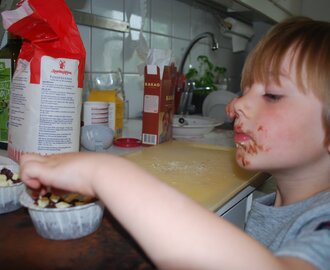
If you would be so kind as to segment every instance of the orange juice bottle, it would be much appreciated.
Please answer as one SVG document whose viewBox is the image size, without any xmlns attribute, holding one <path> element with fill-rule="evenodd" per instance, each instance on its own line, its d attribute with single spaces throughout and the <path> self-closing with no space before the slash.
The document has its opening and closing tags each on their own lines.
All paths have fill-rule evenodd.
<svg viewBox="0 0 330 270">
<path fill-rule="evenodd" d="M 113 129 L 115 134 L 116 139 L 117 137 L 122 137 L 123 126 L 124 108 L 124 104 L 123 100 L 119 95 L 116 90 L 105 90 L 91 89 L 90 93 L 88 97 L 88 101 L 97 101 L 108 102 L 109 106 L 109 127 Z"/>
<path fill-rule="evenodd" d="M 87 98 L 88 101 L 94 101 L 109 102 L 109 125 L 113 130 L 115 134 L 115 138 L 121 137 L 123 130 L 124 108 L 124 97 L 122 87 L 121 71 L 116 72 L 104 73 L 93 73 L 91 79 L 91 88 L 89 96 Z"/>
</svg>

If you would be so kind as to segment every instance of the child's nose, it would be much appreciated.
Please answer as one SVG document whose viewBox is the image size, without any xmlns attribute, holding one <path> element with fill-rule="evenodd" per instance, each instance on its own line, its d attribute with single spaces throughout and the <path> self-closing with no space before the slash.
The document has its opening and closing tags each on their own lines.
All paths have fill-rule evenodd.
<svg viewBox="0 0 330 270">
<path fill-rule="evenodd" d="M 250 93 L 246 93 L 246 94 L 239 97 L 235 98 L 228 104 L 227 111 L 228 115 L 231 119 L 238 118 L 243 116 L 248 117 L 251 113 L 251 100 Z"/>
<path fill-rule="evenodd" d="M 235 110 L 235 106 L 234 108 L 236 101 L 237 103 L 238 97 L 233 98 L 227 105 L 226 108 L 226 112 L 227 114 L 230 119 L 234 119 L 236 115 Z"/>
<path fill-rule="evenodd" d="M 244 115 L 246 116 L 248 114 L 249 108 L 248 110 L 249 106 L 248 98 L 247 96 L 248 94 L 240 96 L 234 103 L 233 106 L 235 114 L 235 117 L 240 117 Z"/>
</svg>

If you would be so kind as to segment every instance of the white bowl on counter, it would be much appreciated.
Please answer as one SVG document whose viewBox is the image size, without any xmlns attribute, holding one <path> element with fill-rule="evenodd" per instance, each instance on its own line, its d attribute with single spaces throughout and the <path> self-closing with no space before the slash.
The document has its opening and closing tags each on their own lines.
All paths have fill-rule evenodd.
<svg viewBox="0 0 330 270">
<path fill-rule="evenodd" d="M 0 186 L 0 214 L 8 213 L 17 210 L 22 207 L 19 200 L 21 194 L 25 189 L 25 185 L 21 182 L 19 183 L 18 183 L 6 186 Z M 6 157 L 0 157 L 0 171 L 4 168 L 8 169 L 14 173 L 19 173 L 19 166 L 17 163 L 10 159 Z"/>
<path fill-rule="evenodd" d="M 224 123 L 223 122 L 215 120 L 215 119 L 208 117 L 197 115 L 184 115 L 186 116 L 178 115 L 174 115 L 172 125 L 172 133 L 174 138 L 187 137 L 193 137 L 202 136 L 207 134 L 211 132 L 215 127 L 220 125 Z"/>
<path fill-rule="evenodd" d="M 86 125 L 81 128 L 81 145 L 85 148 L 90 151 L 103 151 L 107 149 L 112 145 L 114 137 L 114 132 L 109 126 L 101 125 Z"/>
</svg>

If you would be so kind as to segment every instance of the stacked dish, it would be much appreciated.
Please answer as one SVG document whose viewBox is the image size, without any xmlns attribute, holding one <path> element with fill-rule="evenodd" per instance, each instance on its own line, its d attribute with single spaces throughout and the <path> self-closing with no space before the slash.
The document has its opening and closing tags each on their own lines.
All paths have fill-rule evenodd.
<svg viewBox="0 0 330 270">
<path fill-rule="evenodd" d="M 173 137 L 176 138 L 187 137 L 202 136 L 207 134 L 212 131 L 215 127 L 222 124 L 223 122 L 218 121 L 212 118 L 198 115 L 174 115 L 173 120 L 172 127 Z"/>
<path fill-rule="evenodd" d="M 229 102 L 234 98 L 237 97 L 237 94 L 224 90 L 218 90 L 210 93 L 205 99 L 203 103 L 203 107 L 202 110 L 204 116 L 213 118 L 220 122 L 229 122 L 231 121 L 228 117 L 226 113 L 226 107 Z"/>
<path fill-rule="evenodd" d="M 20 208 L 21 206 L 19 199 L 21 194 L 25 189 L 25 185 L 20 181 L 16 181 L 19 171 L 19 165 L 12 160 L 6 157 L 0 157 L 0 169 L 1 173 L 0 190 L 0 214 L 8 213 L 16 210 Z M 14 178 L 16 180 L 10 180 Z"/>
</svg>

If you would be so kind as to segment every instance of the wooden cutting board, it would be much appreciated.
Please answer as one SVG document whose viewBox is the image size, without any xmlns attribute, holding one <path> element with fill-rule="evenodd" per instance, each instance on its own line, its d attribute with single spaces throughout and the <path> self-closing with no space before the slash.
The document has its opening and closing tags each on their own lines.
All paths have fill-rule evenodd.
<svg viewBox="0 0 330 270">
<path fill-rule="evenodd" d="M 236 165 L 235 158 L 235 149 L 212 145 L 202 144 L 180 141 L 170 141 L 159 145 L 147 148 L 144 148 L 140 151 L 124 156 L 128 159 L 140 165 L 148 171 L 175 188 L 189 196 L 196 201 L 214 212 L 242 190 L 249 185 L 261 184 L 267 177 L 265 174 L 246 171 Z"/>
</svg>

